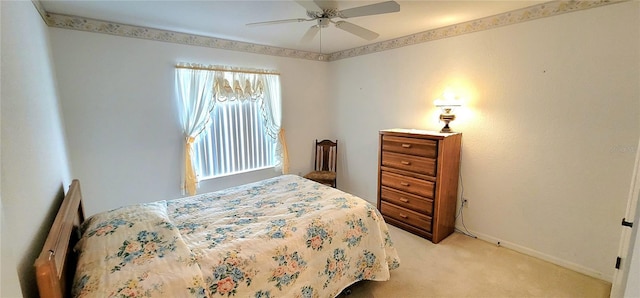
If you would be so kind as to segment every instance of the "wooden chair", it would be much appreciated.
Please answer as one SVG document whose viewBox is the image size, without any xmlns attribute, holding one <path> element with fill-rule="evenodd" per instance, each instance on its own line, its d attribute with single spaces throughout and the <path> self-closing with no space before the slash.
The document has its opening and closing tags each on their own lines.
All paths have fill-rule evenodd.
<svg viewBox="0 0 640 298">
<path fill-rule="evenodd" d="M 314 167 L 314 171 L 303 176 L 305 178 L 336 188 L 337 168 L 337 140 L 334 142 L 330 140 L 324 140 L 320 141 L 316 140 L 315 162 Z"/>
</svg>

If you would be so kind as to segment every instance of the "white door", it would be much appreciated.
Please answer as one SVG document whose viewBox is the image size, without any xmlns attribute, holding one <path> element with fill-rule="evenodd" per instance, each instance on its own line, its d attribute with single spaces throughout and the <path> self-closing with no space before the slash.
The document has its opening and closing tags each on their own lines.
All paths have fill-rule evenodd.
<svg viewBox="0 0 640 298">
<path fill-rule="evenodd" d="M 640 261 L 640 256 L 638 253 L 640 247 L 634 244 L 638 243 L 637 235 L 638 225 L 638 218 L 640 214 L 638 203 L 640 195 L 640 143 L 637 149 L 635 165 L 633 173 L 631 186 L 626 210 L 624 220 L 628 224 L 624 226 L 621 220 L 622 235 L 618 254 L 619 258 L 619 269 L 615 271 L 613 279 L 612 288 L 610 297 L 614 298 L 631 297 L 638 294 L 640 283 L 634 278 L 637 278 Z M 634 277 L 630 279 L 630 275 Z"/>
</svg>

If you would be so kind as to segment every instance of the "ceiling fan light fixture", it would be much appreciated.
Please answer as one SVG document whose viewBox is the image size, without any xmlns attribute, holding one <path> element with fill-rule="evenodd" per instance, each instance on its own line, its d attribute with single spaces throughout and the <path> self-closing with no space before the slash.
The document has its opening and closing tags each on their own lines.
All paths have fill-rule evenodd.
<svg viewBox="0 0 640 298">
<path fill-rule="evenodd" d="M 326 28 L 328 27 L 330 23 L 330 19 L 328 18 L 321 18 L 319 19 L 318 20 L 318 26 L 321 28 Z"/>
</svg>

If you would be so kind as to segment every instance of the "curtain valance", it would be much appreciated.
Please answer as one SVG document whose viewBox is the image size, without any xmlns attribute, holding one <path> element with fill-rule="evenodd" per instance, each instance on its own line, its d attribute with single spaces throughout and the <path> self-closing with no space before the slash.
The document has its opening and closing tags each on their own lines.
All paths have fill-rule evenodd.
<svg viewBox="0 0 640 298">
<path fill-rule="evenodd" d="M 188 63 L 179 63 L 176 68 L 196 69 L 199 70 L 212 71 L 214 75 L 213 86 L 215 100 L 220 102 L 238 100 L 242 101 L 247 100 L 256 100 L 264 97 L 265 85 L 265 77 L 272 76 L 279 76 L 277 72 L 268 70 L 250 69 L 213 65 L 207 65 Z"/>
<path fill-rule="evenodd" d="M 264 88 L 263 75 L 222 72 L 216 71 L 214 78 L 214 85 L 215 99 L 221 102 L 229 100 L 229 101 L 238 100 L 242 101 L 247 100 L 256 100 L 264 96 Z M 231 85 L 230 80 L 232 81 L 233 86 Z"/>
</svg>

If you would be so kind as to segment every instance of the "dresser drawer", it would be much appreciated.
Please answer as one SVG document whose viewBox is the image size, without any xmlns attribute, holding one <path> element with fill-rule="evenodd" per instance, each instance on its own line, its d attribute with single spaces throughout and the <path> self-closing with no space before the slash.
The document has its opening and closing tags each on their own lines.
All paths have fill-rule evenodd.
<svg viewBox="0 0 640 298">
<path fill-rule="evenodd" d="M 388 202 L 401 207 L 413 210 L 422 214 L 428 215 L 432 215 L 433 211 L 433 199 L 427 199 L 407 193 L 402 192 L 383 186 L 381 189 L 381 199 Z"/>
<path fill-rule="evenodd" d="M 395 136 L 390 136 L 384 135 L 382 138 L 382 150 L 385 151 L 394 152 L 430 158 L 436 158 L 437 154 L 437 141 L 414 138 L 401 137 Z"/>
<path fill-rule="evenodd" d="M 381 213 L 386 216 L 388 216 L 397 220 L 424 230 L 431 232 L 431 216 L 422 215 L 416 212 L 400 207 L 394 205 L 383 201 L 381 204 Z"/>
<path fill-rule="evenodd" d="M 430 181 L 421 180 L 416 178 L 409 177 L 385 171 L 381 171 L 381 185 L 407 192 L 428 198 L 434 198 L 434 183 Z"/>
<path fill-rule="evenodd" d="M 410 171 L 435 177 L 436 171 L 436 160 L 432 158 L 421 157 L 391 152 L 383 151 L 382 156 L 382 165 L 399 169 Z"/>
</svg>

